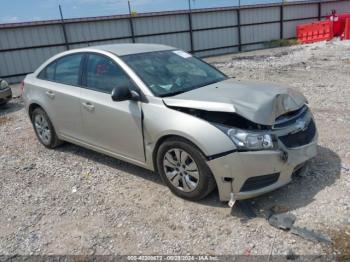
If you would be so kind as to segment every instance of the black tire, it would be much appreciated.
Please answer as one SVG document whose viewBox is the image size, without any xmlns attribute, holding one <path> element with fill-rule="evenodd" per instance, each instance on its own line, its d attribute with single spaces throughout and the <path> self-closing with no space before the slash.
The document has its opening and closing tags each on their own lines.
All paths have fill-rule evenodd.
<svg viewBox="0 0 350 262">
<path fill-rule="evenodd" d="M 164 182 L 174 194 L 182 198 L 194 201 L 196 201 L 204 198 L 216 188 L 216 183 L 211 171 L 206 163 L 206 158 L 196 146 L 189 142 L 184 139 L 178 138 L 170 138 L 163 142 L 160 146 L 157 153 L 157 170 L 161 177 Z M 189 192 L 185 192 L 181 190 L 172 184 L 166 175 L 163 164 L 164 157 L 167 152 L 172 149 L 181 149 L 188 153 L 195 162 L 198 168 L 199 178 L 197 186 L 193 191 Z"/>
<path fill-rule="evenodd" d="M 31 119 L 34 130 L 37 137 L 41 144 L 42 144 L 46 147 L 52 149 L 62 144 L 62 141 L 58 138 L 54 128 L 51 121 L 46 113 L 42 108 L 38 107 L 39 108 L 34 109 L 31 115 Z M 51 136 L 49 140 L 47 141 L 43 141 L 43 140 L 40 136 L 34 122 L 36 117 L 38 115 L 42 116 L 47 122 L 48 126 L 49 131 L 50 129 Z"/>
</svg>

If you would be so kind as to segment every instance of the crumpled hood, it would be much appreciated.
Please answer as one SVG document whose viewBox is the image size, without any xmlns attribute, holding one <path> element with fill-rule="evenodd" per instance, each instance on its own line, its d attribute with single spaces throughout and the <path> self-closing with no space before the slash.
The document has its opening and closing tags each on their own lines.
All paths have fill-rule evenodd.
<svg viewBox="0 0 350 262">
<path fill-rule="evenodd" d="M 273 125 L 277 117 L 291 111 L 297 110 L 307 102 L 304 96 L 299 92 L 290 88 L 286 88 L 269 83 L 260 83 L 248 81 L 240 81 L 232 79 L 213 84 L 187 92 L 171 97 L 163 98 L 164 103 L 169 106 L 198 109 L 207 111 L 228 112 L 236 113 L 255 123 L 265 125 Z"/>
</svg>

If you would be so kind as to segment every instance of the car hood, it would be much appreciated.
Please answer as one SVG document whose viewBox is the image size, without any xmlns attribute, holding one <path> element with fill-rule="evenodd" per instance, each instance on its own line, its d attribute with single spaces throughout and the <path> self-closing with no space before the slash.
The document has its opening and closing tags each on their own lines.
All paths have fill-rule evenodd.
<svg viewBox="0 0 350 262">
<path fill-rule="evenodd" d="M 277 117 L 300 108 L 307 102 L 304 96 L 299 92 L 290 88 L 282 87 L 274 84 L 248 81 L 242 81 L 231 79 L 202 87 L 194 90 L 170 97 L 163 98 L 164 103 L 168 106 L 173 107 L 190 108 L 208 111 L 225 112 L 230 112 L 238 114 L 247 119 L 258 124 L 267 125 L 273 125 Z"/>
</svg>

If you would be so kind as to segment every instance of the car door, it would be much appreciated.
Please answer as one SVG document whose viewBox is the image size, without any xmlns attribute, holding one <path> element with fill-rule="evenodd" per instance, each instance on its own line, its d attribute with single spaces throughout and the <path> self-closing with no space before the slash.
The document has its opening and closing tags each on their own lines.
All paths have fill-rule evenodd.
<svg viewBox="0 0 350 262">
<path fill-rule="evenodd" d="M 103 150 L 134 160 L 144 163 L 145 161 L 143 145 L 142 124 L 141 102 L 133 101 L 126 101 L 118 102 L 112 101 L 111 94 L 113 88 L 124 85 L 132 87 L 133 83 L 127 74 L 109 57 L 95 53 L 87 54 L 85 65 L 83 71 L 83 84 L 85 88 L 82 89 L 80 102 L 82 116 L 84 140 L 90 144 Z"/>
<path fill-rule="evenodd" d="M 63 137 L 74 138 L 78 138 L 81 132 L 82 126 L 80 110 L 80 76 L 84 53 L 77 53 L 75 54 L 71 54 L 60 58 L 51 63 L 43 70 L 39 74 L 40 97 L 39 99 L 43 104 L 53 123 L 58 134 Z"/>
</svg>

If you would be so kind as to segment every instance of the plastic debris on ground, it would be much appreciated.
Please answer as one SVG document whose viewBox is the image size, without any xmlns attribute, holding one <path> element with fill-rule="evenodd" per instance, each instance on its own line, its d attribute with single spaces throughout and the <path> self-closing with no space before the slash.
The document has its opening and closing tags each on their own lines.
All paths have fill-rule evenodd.
<svg viewBox="0 0 350 262">
<path fill-rule="evenodd" d="M 296 217 L 292 214 L 287 213 L 283 213 L 281 214 L 275 214 L 270 216 L 268 220 L 269 224 L 274 227 L 279 228 L 277 229 L 289 230 L 293 227 L 295 220 L 296 222 Z"/>
<path fill-rule="evenodd" d="M 279 214 L 275 214 L 271 215 L 268 219 L 269 224 L 274 227 L 278 229 L 283 229 L 281 230 L 289 231 L 293 234 L 310 241 L 314 242 L 318 242 L 327 244 L 331 244 L 332 242 L 330 238 L 327 235 L 316 232 L 312 230 L 310 230 L 306 228 L 302 228 L 295 226 L 294 225 L 296 219 L 295 215 L 294 215 L 290 213 L 283 213 Z"/>
</svg>

